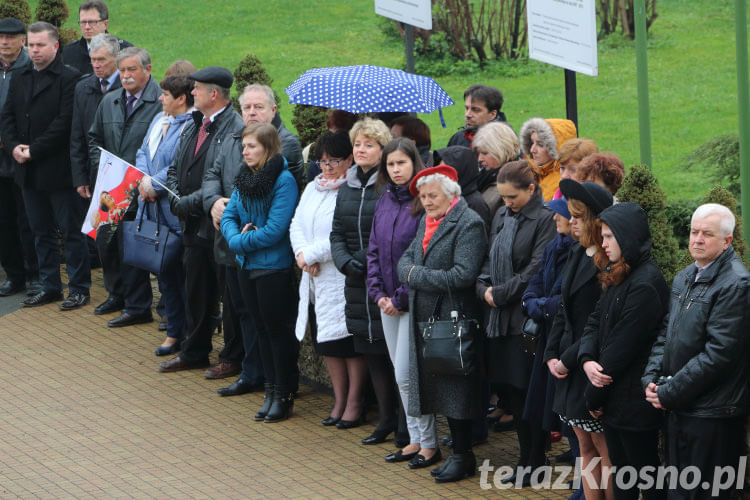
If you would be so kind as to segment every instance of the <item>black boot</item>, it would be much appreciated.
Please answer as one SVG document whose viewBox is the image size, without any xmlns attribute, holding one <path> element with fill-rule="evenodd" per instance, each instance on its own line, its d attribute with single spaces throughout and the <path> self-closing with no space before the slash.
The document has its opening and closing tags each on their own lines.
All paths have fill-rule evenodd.
<svg viewBox="0 0 750 500">
<path fill-rule="evenodd" d="M 276 422 L 287 419 L 292 414 L 293 400 L 293 395 L 287 387 L 276 386 L 274 391 L 273 402 L 265 417 L 264 422 L 269 423 Z"/>
<path fill-rule="evenodd" d="M 435 477 L 435 481 L 439 483 L 448 482 L 453 482 L 461 480 L 468 476 L 474 476 L 476 472 L 476 458 L 472 451 L 461 454 L 456 454 L 452 455 L 452 459 L 446 466 L 440 474 Z"/>
<path fill-rule="evenodd" d="M 263 405 L 259 411 L 255 414 L 254 419 L 256 421 L 263 421 L 268 413 L 271 407 L 274 397 L 274 388 L 273 384 L 268 383 L 264 383 L 265 392 L 264 401 Z"/>
</svg>

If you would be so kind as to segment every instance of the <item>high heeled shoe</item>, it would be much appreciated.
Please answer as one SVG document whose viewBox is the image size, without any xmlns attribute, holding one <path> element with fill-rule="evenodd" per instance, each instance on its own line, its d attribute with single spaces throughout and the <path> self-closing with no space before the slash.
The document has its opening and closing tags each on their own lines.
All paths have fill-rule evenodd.
<svg viewBox="0 0 750 500">
<path fill-rule="evenodd" d="M 335 426 L 341 419 L 340 417 L 336 418 L 331 416 L 329 416 L 326 418 L 321 422 L 323 426 Z"/>
<path fill-rule="evenodd" d="M 369 445 L 383 443 L 391 432 L 393 432 L 393 429 L 387 429 L 383 430 L 375 429 L 371 435 L 361 440 L 361 443 L 365 445 Z"/>
<path fill-rule="evenodd" d="M 365 416 L 363 412 L 359 417 L 353 420 L 346 420 L 342 418 L 335 424 L 337 429 L 349 429 L 358 427 L 365 423 Z"/>
<path fill-rule="evenodd" d="M 454 482 L 476 475 L 476 458 L 473 451 L 460 454 L 454 454 L 450 456 L 444 467 L 435 477 L 435 482 L 439 483 Z"/>
<path fill-rule="evenodd" d="M 161 345 L 156 348 L 155 353 L 156 356 L 165 356 L 178 353 L 180 350 L 181 343 L 181 339 L 178 339 L 175 343 L 170 346 L 165 346 Z"/>
</svg>

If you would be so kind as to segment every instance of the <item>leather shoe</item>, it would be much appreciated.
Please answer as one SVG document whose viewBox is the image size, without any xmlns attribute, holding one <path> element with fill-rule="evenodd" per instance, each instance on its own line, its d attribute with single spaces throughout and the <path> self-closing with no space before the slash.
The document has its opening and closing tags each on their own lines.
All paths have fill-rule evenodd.
<svg viewBox="0 0 750 500">
<path fill-rule="evenodd" d="M 440 473 L 434 477 L 437 483 L 452 482 L 461 480 L 468 476 L 474 476 L 476 473 L 476 459 L 472 451 L 461 454 L 455 454 L 451 455 Z"/>
<path fill-rule="evenodd" d="M 176 353 L 180 351 L 181 339 L 178 339 L 175 343 L 170 346 L 163 346 L 161 345 L 156 348 L 155 353 L 156 356 L 164 356 Z"/>
<path fill-rule="evenodd" d="M 122 312 L 120 316 L 114 319 L 108 321 L 108 327 L 113 328 L 123 327 L 133 325 L 153 322 L 152 312 L 148 311 L 147 312 L 138 314 L 131 314 L 127 312 Z"/>
<path fill-rule="evenodd" d="M 113 313 L 122 310 L 124 306 L 124 302 L 122 299 L 114 297 L 110 295 L 105 302 L 102 303 L 95 307 L 94 312 L 95 315 L 101 315 Z"/>
<path fill-rule="evenodd" d="M 422 455 L 418 454 L 409 461 L 408 466 L 410 469 L 414 469 L 423 468 L 433 465 L 443 459 L 440 449 L 438 448 L 431 458 L 427 459 Z"/>
<path fill-rule="evenodd" d="M 359 427 L 364 421 L 364 413 L 360 417 L 354 420 L 347 420 L 341 419 L 336 425 L 336 429 L 349 429 Z"/>
<path fill-rule="evenodd" d="M 341 420 L 340 416 L 339 418 L 334 418 L 336 417 L 329 416 L 321 422 L 323 426 L 334 426 Z"/>
<path fill-rule="evenodd" d="M 90 295 L 76 292 L 74 293 L 69 293 L 68 297 L 62 302 L 59 306 L 61 310 L 71 310 L 76 309 L 85 305 L 90 302 Z"/>
<path fill-rule="evenodd" d="M 237 375 L 241 372 L 241 363 L 221 362 L 219 364 L 212 367 L 205 371 L 204 376 L 207 379 L 222 379 Z"/>
<path fill-rule="evenodd" d="M 240 378 L 229 386 L 217 390 L 218 394 L 223 397 L 240 395 L 252 392 L 261 389 L 263 386 L 260 384 L 254 384 L 244 379 Z"/>
<path fill-rule="evenodd" d="M 24 282 L 14 282 L 10 280 L 6 280 L 0 287 L 0 296 L 10 296 L 23 291 L 27 288 Z"/>
<path fill-rule="evenodd" d="M 365 445 L 369 445 L 383 443 L 387 437 L 392 431 L 391 429 L 385 430 L 380 430 L 376 429 L 371 435 L 361 440 L 361 443 Z"/>
<path fill-rule="evenodd" d="M 58 301 L 62 299 L 62 292 L 52 292 L 42 291 L 37 294 L 26 299 L 23 302 L 24 307 L 34 307 L 44 305 L 49 303 Z"/>
<path fill-rule="evenodd" d="M 385 461 L 389 463 L 394 463 L 406 461 L 410 461 L 411 460 L 418 455 L 418 451 L 410 453 L 403 453 L 403 450 L 400 449 L 390 454 L 385 457 Z"/>
<path fill-rule="evenodd" d="M 184 361 L 179 355 L 169 360 L 159 364 L 159 372 L 166 373 L 176 372 L 178 371 L 194 369 L 203 368 L 209 365 L 208 359 L 197 361 Z"/>
</svg>

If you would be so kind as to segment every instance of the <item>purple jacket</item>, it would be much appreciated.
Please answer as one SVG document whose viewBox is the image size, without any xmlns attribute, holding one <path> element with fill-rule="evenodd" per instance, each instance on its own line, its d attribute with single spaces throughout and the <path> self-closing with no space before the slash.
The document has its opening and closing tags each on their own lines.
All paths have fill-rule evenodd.
<svg viewBox="0 0 750 500">
<path fill-rule="evenodd" d="M 408 311 L 408 287 L 399 282 L 397 269 L 399 259 L 414 239 L 421 217 L 411 215 L 413 198 L 406 186 L 396 186 L 389 183 L 385 192 L 376 204 L 367 257 L 367 288 L 369 296 L 376 304 L 381 297 L 390 297 L 394 306 L 400 311 Z"/>
</svg>

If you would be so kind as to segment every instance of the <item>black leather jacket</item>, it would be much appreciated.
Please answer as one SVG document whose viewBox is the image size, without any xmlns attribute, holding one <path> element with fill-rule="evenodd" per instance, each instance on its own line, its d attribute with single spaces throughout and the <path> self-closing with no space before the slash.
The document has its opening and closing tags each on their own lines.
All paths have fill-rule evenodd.
<svg viewBox="0 0 750 500">
<path fill-rule="evenodd" d="M 680 272 L 674 279 L 671 296 L 670 313 L 665 321 L 665 326 L 654 345 L 641 382 L 644 387 L 661 376 L 671 376 L 657 391 L 662 406 L 680 414 L 699 417 L 733 417 L 746 414 L 750 408 L 750 392 L 748 385 L 750 371 L 748 334 L 750 330 L 750 275 L 730 245 L 695 281 L 697 269 L 694 264 Z"/>
</svg>

